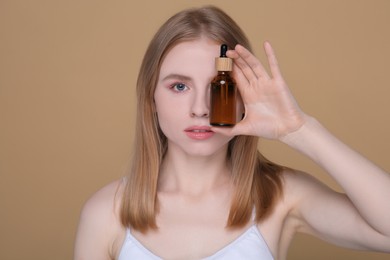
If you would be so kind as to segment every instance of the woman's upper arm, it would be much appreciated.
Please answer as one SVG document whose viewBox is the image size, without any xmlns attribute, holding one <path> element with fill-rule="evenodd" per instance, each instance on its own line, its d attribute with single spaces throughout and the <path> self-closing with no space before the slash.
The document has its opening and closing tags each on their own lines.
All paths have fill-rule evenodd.
<svg viewBox="0 0 390 260">
<path fill-rule="evenodd" d="M 390 248 L 390 243 L 388 238 L 373 228 L 365 221 L 345 194 L 336 192 L 315 179 L 315 178 L 304 173 L 295 173 L 290 176 L 289 190 L 292 191 L 296 199 L 293 211 L 301 222 L 297 231 L 307 233 L 313 235 L 333 244 L 344 247 L 355 249 L 380 251 L 389 252 Z"/>
</svg>

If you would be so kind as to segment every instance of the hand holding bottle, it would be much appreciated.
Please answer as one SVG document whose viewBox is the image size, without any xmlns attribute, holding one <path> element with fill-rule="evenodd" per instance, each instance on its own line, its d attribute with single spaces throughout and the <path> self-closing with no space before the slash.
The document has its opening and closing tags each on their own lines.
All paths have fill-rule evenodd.
<svg viewBox="0 0 390 260">
<path fill-rule="evenodd" d="M 213 128 L 213 131 L 227 135 L 252 135 L 272 139 L 278 139 L 291 133 L 299 129 L 306 122 L 306 117 L 299 107 L 291 93 L 281 74 L 275 54 L 270 44 L 265 42 L 264 47 L 267 57 L 271 73 L 269 74 L 258 59 L 243 46 L 237 45 L 234 50 L 229 50 L 226 55 L 234 60 L 233 76 L 237 83 L 237 87 L 242 98 L 245 111 L 245 117 L 237 124 L 231 128 Z"/>
</svg>

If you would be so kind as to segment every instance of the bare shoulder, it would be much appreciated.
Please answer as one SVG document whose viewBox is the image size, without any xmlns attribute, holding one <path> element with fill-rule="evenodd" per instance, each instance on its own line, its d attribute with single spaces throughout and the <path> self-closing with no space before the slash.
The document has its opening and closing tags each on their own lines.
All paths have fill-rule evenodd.
<svg viewBox="0 0 390 260">
<path fill-rule="evenodd" d="M 284 191 L 288 197 L 294 200 L 304 197 L 309 194 L 313 192 L 318 192 L 331 191 L 331 189 L 313 176 L 307 173 L 301 171 L 290 169 L 286 169 L 288 170 L 283 171 L 284 187 Z"/>
<path fill-rule="evenodd" d="M 278 259 L 286 259 L 289 247 L 293 238 L 297 232 L 305 231 L 307 226 L 304 216 L 302 214 L 302 206 L 306 204 L 309 206 L 311 203 L 306 202 L 308 198 L 316 199 L 319 191 L 328 188 L 320 182 L 314 177 L 304 172 L 292 169 L 286 168 L 281 174 L 283 181 L 283 193 L 282 197 L 275 206 L 275 208 L 270 218 L 260 224 L 259 228 L 262 232 L 266 240 L 274 255 Z"/>
<path fill-rule="evenodd" d="M 123 180 L 117 180 L 105 186 L 92 195 L 87 201 L 82 210 L 77 235 L 75 249 L 75 259 L 79 260 L 84 259 L 110 259 L 114 258 L 116 249 L 123 239 L 124 234 L 124 230 L 120 222 L 119 214 L 123 187 Z"/>
<path fill-rule="evenodd" d="M 315 178 L 303 172 L 289 168 L 285 168 L 281 173 L 283 184 L 283 190 L 281 198 L 276 203 L 271 215 L 259 223 L 258 227 L 265 239 L 275 258 L 278 259 L 286 259 L 289 247 L 295 234 L 300 231 L 305 224 L 302 217 L 300 209 L 305 197 L 310 193 L 310 189 L 315 190 L 317 185 L 321 185 Z"/>
<path fill-rule="evenodd" d="M 305 230 L 307 225 L 305 218 L 305 212 L 311 212 L 311 209 L 315 209 L 319 203 L 325 203 L 327 200 L 332 199 L 338 200 L 342 195 L 336 192 L 313 176 L 307 173 L 301 171 L 290 169 L 288 169 L 283 172 L 284 185 L 283 194 L 283 205 L 285 206 L 288 213 L 286 217 L 294 221 L 295 232 L 297 232 Z"/>
<path fill-rule="evenodd" d="M 96 192 L 88 199 L 83 208 L 82 215 L 88 215 L 96 213 L 101 213 L 103 218 L 108 217 L 115 213 L 119 206 L 122 194 L 123 184 L 123 180 L 117 180 L 108 184 L 100 189 Z"/>
</svg>

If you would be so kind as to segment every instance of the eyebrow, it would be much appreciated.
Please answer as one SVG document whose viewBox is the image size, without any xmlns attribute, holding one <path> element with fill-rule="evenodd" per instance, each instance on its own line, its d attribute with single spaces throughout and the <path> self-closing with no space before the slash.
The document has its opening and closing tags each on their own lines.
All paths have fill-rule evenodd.
<svg viewBox="0 0 390 260">
<path fill-rule="evenodd" d="M 179 74 L 172 73 L 174 74 L 169 74 L 162 79 L 161 81 L 164 81 L 172 79 L 176 79 L 182 81 L 192 81 L 192 78 L 191 77 Z"/>
</svg>

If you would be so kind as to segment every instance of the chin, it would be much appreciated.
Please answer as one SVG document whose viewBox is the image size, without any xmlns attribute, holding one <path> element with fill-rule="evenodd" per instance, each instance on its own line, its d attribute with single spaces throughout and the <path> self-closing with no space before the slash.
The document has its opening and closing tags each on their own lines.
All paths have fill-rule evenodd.
<svg viewBox="0 0 390 260">
<path fill-rule="evenodd" d="M 222 153 L 226 154 L 228 145 L 227 143 L 222 145 L 216 146 L 212 145 L 208 146 L 201 145 L 201 146 L 194 145 L 184 151 L 190 156 L 199 157 L 209 157 L 214 156 L 218 154 Z"/>
<path fill-rule="evenodd" d="M 188 156 L 201 157 L 209 157 L 214 156 L 221 153 L 226 154 L 228 146 L 230 139 L 218 140 L 210 141 L 192 141 L 184 140 L 173 142 L 168 141 L 168 149 L 174 154 L 179 153 L 183 153 Z"/>
</svg>

